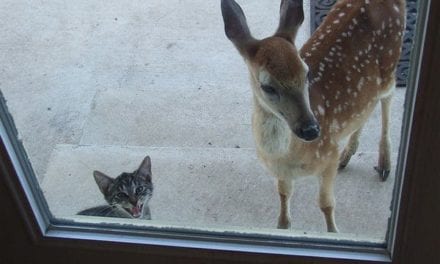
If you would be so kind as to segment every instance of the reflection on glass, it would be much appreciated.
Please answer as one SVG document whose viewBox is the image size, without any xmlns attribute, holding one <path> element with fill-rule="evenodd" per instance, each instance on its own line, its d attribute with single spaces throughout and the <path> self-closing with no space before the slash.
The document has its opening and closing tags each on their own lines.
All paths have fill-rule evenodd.
<svg viewBox="0 0 440 264">
<path fill-rule="evenodd" d="M 117 2 L 76 1 L 72 3 L 47 2 L 38 6 L 30 6 L 23 1 L 16 1 L 7 11 L 0 11 L 11 22 L 3 26 L 0 48 L 5 67 L 0 73 L 1 86 L 52 213 L 56 218 L 85 220 L 94 218 L 76 213 L 93 208 L 103 210 L 120 221 L 193 228 L 250 229 L 254 232 L 276 232 L 280 234 L 323 234 L 328 230 L 353 235 L 358 238 L 382 241 L 386 234 L 399 140 L 405 89 L 394 89 L 394 73 L 399 56 L 404 22 L 404 1 L 390 0 L 377 6 L 375 1 L 339 1 L 313 37 L 309 35 L 310 1 L 281 1 L 281 24 L 277 19 L 280 6 L 272 1 L 223 1 L 222 9 L 217 1 L 171 1 Z M 256 40 L 272 35 L 276 28 L 276 37 L 260 42 Z M 292 179 L 310 174 L 319 176 L 297 179 L 293 187 Z M 147 155 L 151 158 L 147 165 L 142 162 Z M 276 227 L 292 229 L 280 231 Z M 240 53 L 236 52 L 228 37 Z"/>
</svg>

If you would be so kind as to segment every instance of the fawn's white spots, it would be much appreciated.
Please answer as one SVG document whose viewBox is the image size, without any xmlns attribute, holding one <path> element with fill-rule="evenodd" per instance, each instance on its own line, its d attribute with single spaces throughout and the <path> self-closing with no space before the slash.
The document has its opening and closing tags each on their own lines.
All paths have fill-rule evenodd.
<svg viewBox="0 0 440 264">
<path fill-rule="evenodd" d="M 351 81 L 351 77 L 350 76 L 346 76 L 346 79 L 349 83 Z"/>
<path fill-rule="evenodd" d="M 311 53 L 307 52 L 305 54 L 306 57 L 311 57 L 313 55 Z"/>
<path fill-rule="evenodd" d="M 319 151 L 315 151 L 315 154 L 316 158 L 320 159 L 321 156 L 320 155 Z"/>
<path fill-rule="evenodd" d="M 330 102 L 328 99 L 325 103 L 326 107 L 329 108 L 330 106 Z"/>
<path fill-rule="evenodd" d="M 360 13 L 365 13 L 365 8 L 363 7 L 361 7 L 360 11 L 362 12 Z"/>
<path fill-rule="evenodd" d="M 369 0 L 365 0 L 365 4 L 369 5 L 368 4 L 371 2 Z"/>
<path fill-rule="evenodd" d="M 340 20 L 339 19 L 335 19 L 333 22 L 333 24 L 339 24 L 340 22 Z"/>
<path fill-rule="evenodd" d="M 379 77 L 377 77 L 376 80 L 377 85 L 380 85 L 382 83 L 382 79 Z"/>
<path fill-rule="evenodd" d="M 360 91 L 361 91 L 364 85 L 365 81 L 364 77 L 361 77 L 357 85 L 357 90 Z"/>
<path fill-rule="evenodd" d="M 391 57 L 393 54 L 393 50 L 391 48 L 388 52 Z"/>
<path fill-rule="evenodd" d="M 393 7 L 396 12 L 400 12 L 400 11 L 399 7 L 395 4 L 393 4 Z"/>
<path fill-rule="evenodd" d="M 340 12 L 338 16 L 341 17 L 345 16 L 345 14 L 346 13 L 342 12 L 341 13 Z"/>
<path fill-rule="evenodd" d="M 400 26 L 401 22 L 399 18 L 397 18 L 396 21 L 396 25 Z"/>
<path fill-rule="evenodd" d="M 338 121 L 335 119 L 333 119 L 329 129 L 331 133 L 338 132 L 340 130 L 340 126 Z"/>
<path fill-rule="evenodd" d="M 324 116 L 325 114 L 325 109 L 320 105 L 318 105 L 318 111 L 321 116 Z"/>
</svg>

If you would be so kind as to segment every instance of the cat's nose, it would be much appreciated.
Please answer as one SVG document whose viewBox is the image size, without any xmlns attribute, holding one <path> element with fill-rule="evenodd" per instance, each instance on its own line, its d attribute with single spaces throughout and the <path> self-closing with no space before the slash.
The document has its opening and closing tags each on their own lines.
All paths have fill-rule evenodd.
<svg viewBox="0 0 440 264">
<path fill-rule="evenodd" d="M 137 206 L 137 200 L 136 199 L 132 199 L 130 198 L 129 200 L 130 204 L 134 205 L 132 206 Z"/>
</svg>

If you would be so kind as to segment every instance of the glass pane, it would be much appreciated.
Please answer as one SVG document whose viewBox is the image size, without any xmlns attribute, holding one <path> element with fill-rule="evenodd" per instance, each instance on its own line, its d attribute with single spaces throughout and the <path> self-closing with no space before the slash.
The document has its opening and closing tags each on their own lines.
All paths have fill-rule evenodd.
<svg viewBox="0 0 440 264">
<path fill-rule="evenodd" d="M 334 89 L 334 100 L 328 101 L 324 94 L 312 92 L 310 115 L 297 128 L 291 118 L 307 113 L 307 88 L 292 84 L 296 80 L 305 80 L 306 66 L 292 63 L 299 58 L 294 57 L 288 63 L 299 68 L 285 80 L 275 80 L 274 73 L 258 71 L 260 83 L 251 90 L 248 67 L 225 35 L 219 1 L 47 1 L 40 3 L 2 0 L 0 11 L 6 22 L 1 27 L 0 52 L 4 67 L 0 72 L 1 87 L 51 212 L 55 218 L 89 222 L 134 223 L 138 225 L 182 227 L 196 229 L 243 231 L 264 235 L 328 237 L 326 222 L 318 201 L 320 182 L 326 182 L 329 177 L 295 177 L 304 174 L 322 174 L 333 154 L 319 150 L 318 144 L 333 144 L 340 139 L 338 153 L 342 153 L 350 135 L 362 126 L 362 119 L 372 113 L 364 125 L 357 149 L 346 168 L 338 171 L 334 186 L 336 204 L 335 218 L 340 234 L 332 237 L 383 243 L 386 237 L 396 169 L 406 92 L 406 87 L 396 87 L 389 112 L 390 166 L 384 153 L 381 171 L 392 170 L 385 182 L 374 168 L 378 163 L 382 118 L 378 97 L 384 98 L 385 92 L 368 102 L 355 99 L 362 96 L 362 85 L 385 90 L 385 77 L 374 72 L 381 67 L 377 53 L 386 48 L 390 61 L 399 49 L 379 40 L 357 51 L 357 29 L 374 36 L 401 40 L 398 28 L 405 22 L 396 18 L 384 20 L 374 33 L 363 27 L 364 19 L 378 8 L 360 1 L 342 1 L 330 25 L 342 24 L 356 9 L 360 16 L 350 20 L 334 45 L 327 48 L 328 56 L 317 56 L 320 46 L 331 40 L 323 35 L 324 42 L 309 48 L 314 54 L 303 53 L 304 60 L 311 63 L 314 55 L 322 59 L 308 75 L 311 89 Z M 281 161 L 269 162 L 274 156 L 264 158 L 266 165 L 257 157 L 258 148 L 264 147 L 257 133 L 253 136 L 252 116 L 257 104 L 263 107 L 277 125 L 270 124 L 276 151 L 287 149 L 289 137 L 303 147 Z M 278 26 L 279 4 L 269 0 L 259 1 L 238 1 L 243 9 L 253 36 L 258 40 L 271 35 Z M 275 174 L 283 168 L 290 168 L 289 173 L 295 180 L 289 207 L 292 215 L 291 230 L 279 230 L 276 225 L 287 226 L 285 222 L 277 222 L 281 207 Z M 298 49 L 310 39 L 310 10 L 315 1 L 304 1 L 305 19 L 294 41 Z M 106 219 L 77 215 L 79 211 L 106 205 L 105 210 L 94 210 L 95 214 L 111 217 Z M 289 97 L 288 110 L 294 112 L 275 112 L 267 102 L 275 105 Z M 251 48 L 246 58 L 254 78 L 256 60 Z M 386 1 L 392 12 L 398 13 L 402 8 L 399 1 Z M 294 77 L 286 90 L 280 90 L 280 83 Z M 321 31 L 331 35 L 339 29 L 335 26 Z M 332 70 L 343 77 L 322 79 L 322 75 L 331 77 Z M 314 121 L 319 122 L 321 130 L 318 137 Z M 284 38 L 277 51 L 289 43 Z M 352 69 L 339 70 L 349 62 Z M 124 172 L 128 173 L 119 177 L 120 181 L 112 179 Z M 357 145 L 353 136 L 352 148 Z M 321 205 L 325 213 L 329 208 Z"/>
</svg>

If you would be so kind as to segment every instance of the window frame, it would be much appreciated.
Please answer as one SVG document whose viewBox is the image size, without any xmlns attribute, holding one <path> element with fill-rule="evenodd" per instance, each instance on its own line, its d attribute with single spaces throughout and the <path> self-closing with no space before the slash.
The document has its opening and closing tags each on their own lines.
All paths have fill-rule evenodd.
<svg viewBox="0 0 440 264">
<path fill-rule="evenodd" d="M 400 161 L 400 173 L 404 175 L 400 189 L 394 192 L 402 194 L 392 202 L 398 206 L 392 217 L 392 221 L 396 220 L 397 225 L 391 227 L 388 246 L 382 248 L 376 247 L 364 248 L 345 246 L 331 248 L 324 244 L 301 244 L 301 242 L 270 247 L 255 243 L 245 243 L 239 240 L 223 239 L 213 240 L 200 234 L 193 237 L 178 238 L 150 233 L 151 237 L 146 238 L 127 233 L 123 237 L 110 229 L 78 228 L 50 221 L 51 216 L 42 211 L 33 212 L 32 208 L 48 208 L 37 199 L 28 199 L 29 196 L 39 197 L 42 193 L 34 186 L 38 186 L 23 148 L 19 141 L 15 139 L 17 132 L 13 128 L 13 121 L 6 111 L 1 111 L 2 118 L 7 124 L 3 129 L 9 136 L 1 139 L 0 150 L 0 199 L 6 207 L 4 216 L 0 218 L 0 240 L 5 247 L 0 258 L 0 262 L 9 263 L 45 263 L 68 257 L 65 263 L 74 263 L 79 260 L 107 262 L 114 263 L 129 260 L 177 261 L 193 263 L 211 261 L 245 262 L 334 263 L 386 263 L 433 263 L 440 259 L 440 253 L 436 245 L 440 245 L 440 231 L 438 225 L 440 221 L 439 204 L 432 205 L 432 201 L 440 201 L 440 169 L 434 165 L 437 159 L 435 151 L 440 151 L 440 108 L 437 104 L 440 100 L 440 89 L 436 89 L 436 83 L 440 83 L 439 75 L 436 71 L 440 68 L 440 1 L 420 1 L 426 3 L 426 33 L 420 32 L 419 37 L 424 40 L 424 47 L 416 45 L 413 60 L 417 66 L 412 72 L 411 81 L 419 89 L 415 89 L 415 93 L 407 97 L 407 106 L 414 106 L 414 112 L 406 114 L 405 121 L 412 130 L 404 132 L 402 138 L 408 138 L 401 150 Z M 425 14 L 422 6 L 419 14 Z"/>
</svg>

